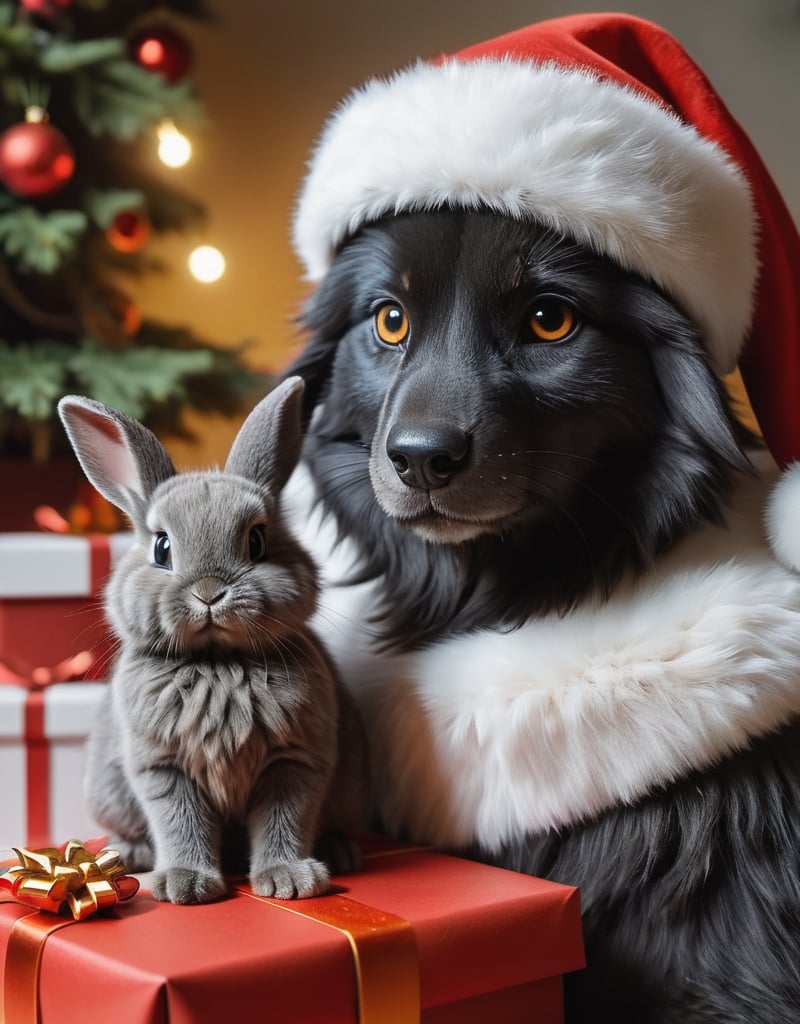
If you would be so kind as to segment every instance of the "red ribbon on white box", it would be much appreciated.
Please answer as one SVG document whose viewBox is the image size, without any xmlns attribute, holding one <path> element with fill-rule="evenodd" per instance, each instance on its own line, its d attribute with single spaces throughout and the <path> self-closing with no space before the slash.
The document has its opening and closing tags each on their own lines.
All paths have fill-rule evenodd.
<svg viewBox="0 0 800 1024">
<path fill-rule="evenodd" d="M 80 678 L 91 665 L 94 659 L 91 652 L 83 651 L 51 668 L 35 667 L 23 672 L 15 671 L 0 661 L 0 683 L 20 685 L 28 690 L 25 702 L 23 737 L 26 755 L 26 770 L 25 774 L 28 846 L 42 846 L 50 842 L 49 755 L 49 745 L 45 730 L 45 715 L 44 690 L 55 682 L 68 682 Z"/>
</svg>

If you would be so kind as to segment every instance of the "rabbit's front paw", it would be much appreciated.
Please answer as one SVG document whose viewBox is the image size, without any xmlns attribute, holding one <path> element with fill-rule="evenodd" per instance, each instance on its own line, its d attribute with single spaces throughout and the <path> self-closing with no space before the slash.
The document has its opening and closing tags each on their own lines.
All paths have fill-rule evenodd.
<svg viewBox="0 0 800 1024">
<path fill-rule="evenodd" d="M 321 895 L 329 889 L 329 874 L 325 864 L 311 857 L 297 860 L 273 864 L 251 877 L 251 882 L 254 892 L 259 895 L 281 899 L 308 898 Z"/>
<path fill-rule="evenodd" d="M 226 886 L 221 874 L 184 868 L 170 868 L 155 873 L 152 884 L 152 892 L 155 899 L 180 904 L 194 904 L 211 902 L 220 898 L 226 894 Z"/>
</svg>

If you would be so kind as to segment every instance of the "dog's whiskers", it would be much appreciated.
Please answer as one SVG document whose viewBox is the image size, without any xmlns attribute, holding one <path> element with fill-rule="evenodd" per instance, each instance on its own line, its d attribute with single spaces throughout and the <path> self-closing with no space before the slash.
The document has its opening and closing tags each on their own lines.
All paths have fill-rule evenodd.
<svg viewBox="0 0 800 1024">
<path fill-rule="evenodd" d="M 631 521 L 624 515 L 621 509 L 586 481 L 577 476 L 544 464 L 538 464 L 533 467 L 540 472 L 546 472 L 560 476 L 583 490 L 590 495 L 607 510 L 612 513 L 617 522 L 626 530 L 638 545 L 639 539 L 638 532 Z M 526 476 L 519 474 L 519 478 L 526 483 L 538 483 Z"/>
<path fill-rule="evenodd" d="M 547 487 L 542 481 L 535 481 L 533 490 L 536 496 L 553 508 L 573 526 L 581 540 L 586 552 L 591 570 L 591 577 L 596 583 L 597 579 L 596 565 L 591 545 L 580 523 L 574 515 L 568 511 L 564 505 L 551 495 L 543 493 L 543 489 Z"/>
</svg>

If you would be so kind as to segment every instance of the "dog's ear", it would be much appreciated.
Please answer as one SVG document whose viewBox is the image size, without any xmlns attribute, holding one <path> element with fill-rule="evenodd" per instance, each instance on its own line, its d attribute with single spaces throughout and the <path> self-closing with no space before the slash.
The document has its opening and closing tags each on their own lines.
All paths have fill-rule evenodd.
<svg viewBox="0 0 800 1024">
<path fill-rule="evenodd" d="M 711 521 L 721 520 L 724 497 L 731 487 L 730 467 L 750 474 L 754 471 L 744 449 L 757 439 L 734 415 L 726 389 L 714 370 L 698 329 L 662 295 L 643 285 L 637 311 L 641 335 L 648 345 L 661 396 L 665 420 L 656 442 L 649 454 L 645 471 L 637 482 L 638 499 L 635 505 L 639 519 L 637 533 L 655 543 L 655 551 L 685 532 L 686 527 L 701 518 Z"/>
<path fill-rule="evenodd" d="M 665 402 L 671 419 L 694 443 L 710 449 L 730 465 L 741 471 L 749 471 L 751 467 L 742 446 L 751 439 L 746 427 L 735 417 L 726 390 L 703 356 L 688 357 L 677 352 L 674 347 L 665 347 L 657 351 L 654 359 Z"/>
<path fill-rule="evenodd" d="M 648 300 L 654 307 L 648 319 L 648 325 L 651 332 L 652 358 L 668 417 L 688 448 L 701 447 L 740 471 L 749 471 L 751 466 L 742 448 L 754 438 L 733 413 L 731 401 L 726 389 L 714 370 L 699 331 L 666 298 L 648 290 Z"/>
<path fill-rule="evenodd" d="M 339 341 L 352 325 L 354 290 L 354 277 L 348 258 L 343 254 L 337 259 L 325 277 L 308 299 L 299 317 L 299 325 L 307 338 L 303 348 L 284 373 L 284 378 L 298 375 L 305 380 L 305 390 L 303 403 L 303 415 L 306 425 L 323 395 L 325 386 L 331 374 L 334 359 Z"/>
</svg>

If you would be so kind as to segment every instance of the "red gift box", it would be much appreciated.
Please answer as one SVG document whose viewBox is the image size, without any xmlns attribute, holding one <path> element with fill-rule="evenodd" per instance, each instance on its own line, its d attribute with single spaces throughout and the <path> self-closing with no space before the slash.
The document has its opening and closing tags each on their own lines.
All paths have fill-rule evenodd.
<svg viewBox="0 0 800 1024">
<path fill-rule="evenodd" d="M 241 888 L 220 903 L 187 907 L 158 903 L 143 892 L 109 918 L 93 917 L 81 924 L 12 904 L 0 906 L 0 962 L 14 965 L 15 977 L 4 976 L 6 1024 L 22 1024 L 20 984 L 38 967 L 39 1020 L 44 1024 L 75 1024 L 106 1019 L 119 1024 L 216 1024 L 223 1020 L 274 1020 L 284 1024 L 482 1024 L 509 1024 L 523 1021 L 556 1024 L 562 1020 L 562 975 L 584 965 L 577 889 L 425 850 L 404 848 L 368 853 L 361 871 L 335 879 L 337 893 L 315 899 L 284 902 L 255 897 Z"/>
<path fill-rule="evenodd" d="M 113 563 L 130 541 L 131 534 L 71 536 L 43 533 L 0 533 L 0 679 L 16 681 L 21 677 L 34 682 L 62 681 L 76 674 L 88 679 L 103 678 L 113 645 L 102 609 L 102 590 Z M 70 671 L 70 664 L 77 656 L 81 656 L 78 673 Z"/>
</svg>

